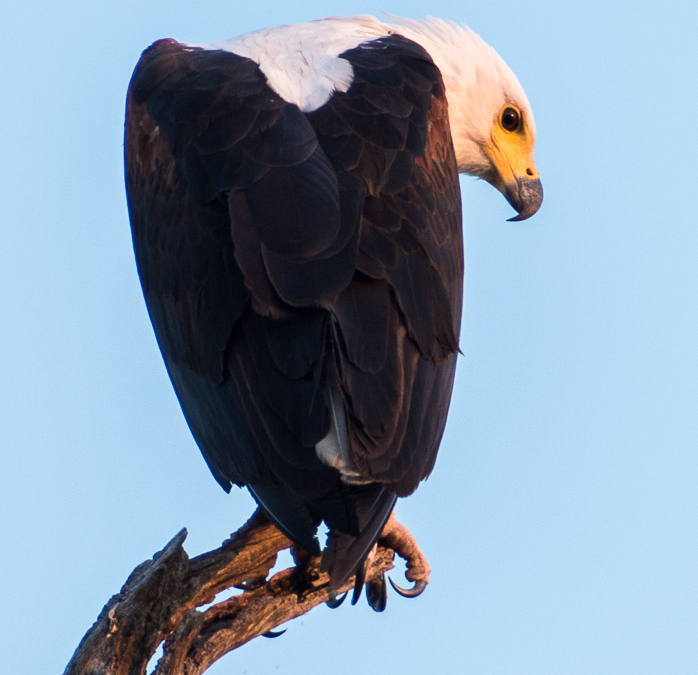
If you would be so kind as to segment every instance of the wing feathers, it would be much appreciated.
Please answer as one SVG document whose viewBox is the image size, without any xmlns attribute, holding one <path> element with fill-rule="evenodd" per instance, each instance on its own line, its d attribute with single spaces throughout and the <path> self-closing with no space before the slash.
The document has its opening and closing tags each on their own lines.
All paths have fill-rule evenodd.
<svg viewBox="0 0 698 675">
<path fill-rule="evenodd" d="M 127 192 L 139 273 L 160 348 L 188 423 L 214 476 L 226 490 L 233 483 L 249 486 L 257 501 L 287 534 L 308 550 L 317 551 L 315 529 L 323 519 L 333 531 L 328 548 L 335 581 L 351 574 L 378 536 L 398 494 L 409 494 L 432 467 L 444 424 L 454 373 L 461 305 L 462 253 L 458 184 L 441 75 L 419 45 L 394 35 L 343 52 L 355 75 L 350 88 L 307 114 L 275 95 L 255 62 L 232 53 L 185 47 L 171 40 L 157 42 L 143 54 L 129 88 L 126 133 Z M 348 484 L 314 450 L 330 430 L 347 474 L 352 472 L 369 485 Z"/>
</svg>

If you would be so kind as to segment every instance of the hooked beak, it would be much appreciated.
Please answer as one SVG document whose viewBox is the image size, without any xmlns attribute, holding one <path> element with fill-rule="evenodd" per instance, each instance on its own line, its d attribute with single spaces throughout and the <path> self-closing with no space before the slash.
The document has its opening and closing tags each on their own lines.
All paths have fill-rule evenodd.
<svg viewBox="0 0 698 675">
<path fill-rule="evenodd" d="M 506 184 L 503 193 L 510 205 L 517 211 L 517 215 L 508 219 L 509 222 L 526 220 L 539 210 L 543 200 L 543 189 L 542 184 L 539 178 L 532 178 L 525 176 L 518 176 L 513 183 Z"/>
<path fill-rule="evenodd" d="M 510 205 L 517 211 L 517 215 L 509 219 L 509 221 L 522 221 L 534 215 L 539 209 L 543 200 L 543 189 L 533 157 L 532 142 L 506 137 L 493 133 L 482 148 L 490 163 L 491 170 L 483 177 L 505 196 Z"/>
</svg>

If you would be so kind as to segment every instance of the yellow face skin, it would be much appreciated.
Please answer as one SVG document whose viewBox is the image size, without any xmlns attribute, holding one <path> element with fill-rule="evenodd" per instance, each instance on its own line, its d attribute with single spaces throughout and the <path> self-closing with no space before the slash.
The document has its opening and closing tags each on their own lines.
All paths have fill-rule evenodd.
<svg viewBox="0 0 698 675">
<path fill-rule="evenodd" d="M 492 173 L 484 177 L 506 197 L 509 202 L 517 211 L 518 215 L 510 220 L 516 221 L 525 219 L 536 213 L 542 203 L 543 193 L 538 171 L 533 158 L 534 138 L 526 123 L 525 117 L 517 106 L 507 103 L 501 109 L 493 122 L 489 137 L 481 147 L 491 163 Z"/>
</svg>

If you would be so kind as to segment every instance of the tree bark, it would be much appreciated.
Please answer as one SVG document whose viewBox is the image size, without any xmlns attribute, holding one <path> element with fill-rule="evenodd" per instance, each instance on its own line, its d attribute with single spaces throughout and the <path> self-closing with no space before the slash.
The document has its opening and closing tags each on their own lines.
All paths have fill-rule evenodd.
<svg viewBox="0 0 698 675">
<path fill-rule="evenodd" d="M 154 675 L 199 675 L 225 654 L 251 640 L 335 597 L 329 586 L 329 575 L 319 572 L 319 557 L 302 559 L 295 567 L 284 570 L 267 579 L 279 551 L 291 547 L 291 541 L 257 511 L 245 524 L 217 549 L 190 559 L 183 547 L 187 534 L 184 528 L 152 559 L 139 564 L 129 576 L 122 589 L 108 601 L 96 621 L 83 638 L 63 675 L 145 675 L 147 665 L 158 647 L 163 643 L 163 655 L 155 668 Z M 377 580 L 393 566 L 393 550 L 379 547 L 368 568 L 366 582 Z M 216 595 L 232 588 L 244 589 L 217 602 Z M 353 578 L 336 592 L 341 593 L 353 588 Z"/>
</svg>

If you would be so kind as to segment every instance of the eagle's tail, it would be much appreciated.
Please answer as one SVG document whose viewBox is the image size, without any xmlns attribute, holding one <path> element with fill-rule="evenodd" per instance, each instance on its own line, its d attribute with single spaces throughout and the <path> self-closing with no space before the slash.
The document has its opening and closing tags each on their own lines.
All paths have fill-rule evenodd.
<svg viewBox="0 0 698 675">
<path fill-rule="evenodd" d="M 392 511 L 397 498 L 379 485 L 352 486 L 355 499 L 356 512 L 358 523 L 358 536 L 353 536 L 335 529 L 331 530 L 322 556 L 321 571 L 329 572 L 332 588 L 338 588 L 355 572 L 366 558 L 381 532 Z"/>
</svg>

